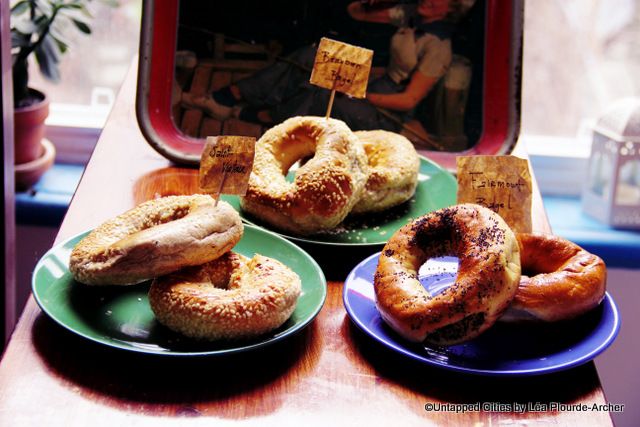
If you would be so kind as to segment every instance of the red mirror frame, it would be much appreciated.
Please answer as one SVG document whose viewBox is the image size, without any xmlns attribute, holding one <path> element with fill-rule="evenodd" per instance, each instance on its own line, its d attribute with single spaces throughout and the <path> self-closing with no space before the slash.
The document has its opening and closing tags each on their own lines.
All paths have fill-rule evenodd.
<svg viewBox="0 0 640 427">
<path fill-rule="evenodd" d="M 485 155 L 508 154 L 514 146 L 519 133 L 520 119 L 520 91 L 523 17 L 523 0 L 486 0 L 485 41 L 485 56 L 483 76 L 483 120 L 482 133 L 477 143 L 471 148 L 462 152 L 421 151 L 422 154 L 450 170 L 455 170 L 455 157 L 459 155 Z M 176 163 L 197 166 L 204 141 L 186 136 L 176 126 L 171 116 L 171 100 L 174 71 L 174 55 L 177 38 L 177 31 L 179 0 L 168 0 L 160 2 L 145 0 L 143 6 L 143 16 L 139 63 L 136 111 L 140 128 L 150 145 L 163 156 Z"/>
</svg>

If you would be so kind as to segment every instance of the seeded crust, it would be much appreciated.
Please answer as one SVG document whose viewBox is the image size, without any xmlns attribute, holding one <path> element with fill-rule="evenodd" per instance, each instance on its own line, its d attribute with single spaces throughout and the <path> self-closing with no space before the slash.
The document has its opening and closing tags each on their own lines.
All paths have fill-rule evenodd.
<svg viewBox="0 0 640 427">
<path fill-rule="evenodd" d="M 292 315 L 301 291 L 301 283 L 297 274 L 278 261 L 261 255 L 255 255 L 252 260 L 233 252 L 228 252 L 219 258 L 201 266 L 188 268 L 154 280 L 149 292 L 150 305 L 159 322 L 171 329 L 190 337 L 203 340 L 240 339 L 255 337 L 280 327 Z"/>
<path fill-rule="evenodd" d="M 268 130 L 257 142 L 253 169 L 246 194 L 240 201 L 243 210 L 281 230 L 303 235 L 311 234 L 336 227 L 347 215 L 360 198 L 366 182 L 368 173 L 367 158 L 361 142 L 342 121 L 317 117 L 294 117 Z M 296 171 L 294 182 L 287 182 L 285 176 L 291 166 L 298 160 L 308 156 L 314 156 Z"/>
<path fill-rule="evenodd" d="M 513 300 L 517 290 L 521 272 L 519 248 L 515 235 L 501 217 L 489 209 L 473 204 L 461 204 L 433 212 L 417 219 L 403 227 L 391 237 L 381 253 L 374 279 L 376 305 L 384 321 L 393 329 L 406 339 L 418 342 L 426 341 L 438 345 L 452 345 L 474 338 L 493 325 Z M 459 257 L 459 264 L 456 282 L 439 295 L 431 296 L 418 281 L 418 270 L 427 259 L 446 255 Z"/>
<path fill-rule="evenodd" d="M 215 200 L 206 194 L 186 196 L 170 196 L 149 201 L 104 223 L 91 232 L 75 246 L 70 257 L 69 268 L 76 281 L 90 285 L 130 285 L 181 269 L 187 266 L 199 265 L 215 259 L 231 249 L 240 239 L 243 233 L 243 225 L 237 212 L 226 202 L 220 202 L 214 207 Z"/>
<path fill-rule="evenodd" d="M 360 131 L 354 133 L 363 144 L 368 159 L 369 171 L 369 176 L 362 195 L 350 213 L 356 214 L 382 211 L 403 203 L 410 199 L 414 194 L 417 186 L 420 163 L 419 157 L 412 143 L 402 135 L 382 130 Z"/>
<path fill-rule="evenodd" d="M 540 234 L 518 233 L 517 238 L 519 243 L 523 273 L 514 301 L 500 320 L 507 322 L 536 321 L 551 322 L 571 319 L 581 315 L 598 306 L 604 297 L 606 289 L 606 267 L 602 259 L 586 251 L 579 246 L 565 239 L 549 234 Z"/>
</svg>

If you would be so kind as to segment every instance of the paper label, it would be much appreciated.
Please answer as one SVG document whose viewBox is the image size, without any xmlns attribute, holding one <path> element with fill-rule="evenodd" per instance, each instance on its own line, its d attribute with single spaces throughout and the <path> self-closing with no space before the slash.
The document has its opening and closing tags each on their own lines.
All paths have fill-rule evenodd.
<svg viewBox="0 0 640 427">
<path fill-rule="evenodd" d="M 200 187 L 205 192 L 218 195 L 225 194 L 245 195 L 254 159 L 256 138 L 252 137 L 240 136 L 218 136 L 216 137 L 208 137 L 202 153 L 199 173 Z"/>
<path fill-rule="evenodd" d="M 473 203 L 481 205 L 493 210 L 501 216 L 514 232 L 523 232 L 530 233 L 532 229 L 531 213 L 532 183 L 527 160 L 512 156 L 458 156 L 457 161 L 457 174 L 458 184 L 457 203 Z"/>
<path fill-rule="evenodd" d="M 322 37 L 318 47 L 311 76 L 310 83 L 321 87 L 338 91 L 359 98 L 365 98 L 367 85 L 374 51 Z"/>
</svg>

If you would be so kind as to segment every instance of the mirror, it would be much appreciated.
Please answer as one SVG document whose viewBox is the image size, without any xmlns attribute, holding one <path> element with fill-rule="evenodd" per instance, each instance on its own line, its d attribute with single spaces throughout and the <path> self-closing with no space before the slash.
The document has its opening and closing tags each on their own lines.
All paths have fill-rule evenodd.
<svg viewBox="0 0 640 427">
<path fill-rule="evenodd" d="M 259 137 L 268 128 L 296 115 L 325 115 L 330 91 L 312 85 L 308 82 L 318 41 L 325 37 L 372 49 L 374 57 L 368 89 L 369 98 L 361 100 L 337 94 L 331 116 L 345 121 L 353 130 L 384 129 L 398 132 L 412 141 L 420 153 L 451 169 L 455 168 L 455 154 L 489 154 L 508 153 L 515 142 L 519 125 L 519 75 L 522 22 L 522 1 L 500 2 L 496 0 L 422 0 L 406 1 L 366 0 L 361 1 L 335 0 L 278 1 L 237 0 L 233 2 L 202 2 L 194 0 L 145 2 L 138 91 L 138 115 L 141 128 L 151 144 L 164 155 L 176 162 L 197 164 L 204 137 L 220 135 L 243 135 Z"/>
</svg>

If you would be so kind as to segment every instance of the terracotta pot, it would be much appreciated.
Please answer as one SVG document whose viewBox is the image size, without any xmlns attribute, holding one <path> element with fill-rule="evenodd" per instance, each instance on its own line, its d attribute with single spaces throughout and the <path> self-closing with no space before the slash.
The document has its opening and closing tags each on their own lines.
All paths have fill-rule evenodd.
<svg viewBox="0 0 640 427">
<path fill-rule="evenodd" d="M 15 188 L 19 191 L 25 191 L 35 184 L 41 177 L 54 163 L 56 151 L 52 143 L 46 139 L 42 139 L 41 144 L 42 155 L 34 160 L 30 162 L 15 165 Z"/>
<path fill-rule="evenodd" d="M 26 107 L 14 108 L 15 159 L 14 162 L 17 165 L 31 162 L 39 158 L 43 155 L 43 147 L 41 142 L 44 137 L 44 133 L 45 129 L 44 122 L 49 113 L 49 101 L 45 94 L 34 89 L 29 89 L 30 93 L 36 98 L 42 100 Z"/>
</svg>

